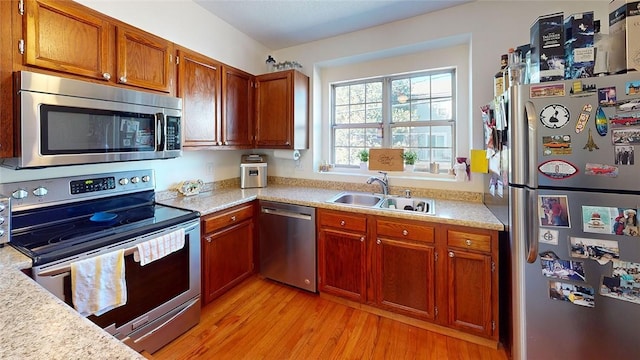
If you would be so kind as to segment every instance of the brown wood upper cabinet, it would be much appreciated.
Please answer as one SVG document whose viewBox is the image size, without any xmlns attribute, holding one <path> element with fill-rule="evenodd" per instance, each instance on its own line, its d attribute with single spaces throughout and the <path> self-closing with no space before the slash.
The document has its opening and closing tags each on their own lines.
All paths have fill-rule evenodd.
<svg viewBox="0 0 640 360">
<path fill-rule="evenodd" d="M 34 67 L 119 84 L 168 93 L 172 90 L 172 77 L 173 43 L 125 24 L 86 7 L 71 1 L 35 0 L 25 0 L 22 35 L 24 57 L 21 64 L 27 68 Z"/>
<path fill-rule="evenodd" d="M 177 95 L 183 99 L 184 139 L 184 148 L 197 147 L 211 147 L 221 145 L 220 138 L 220 92 L 221 87 L 220 78 L 220 72 L 221 64 L 207 57 L 184 48 L 179 48 L 177 52 L 178 56 L 178 66 Z"/>
<path fill-rule="evenodd" d="M 221 123 L 222 145 L 237 148 L 249 148 L 253 147 L 254 120 L 254 90 L 253 86 L 255 82 L 254 76 L 248 73 L 223 64 L 222 69 L 222 121 Z"/>
<path fill-rule="evenodd" d="M 256 76 L 256 113 L 255 144 L 257 148 L 288 149 L 308 149 L 308 115 L 309 77 L 295 70 L 288 70 Z"/>
</svg>

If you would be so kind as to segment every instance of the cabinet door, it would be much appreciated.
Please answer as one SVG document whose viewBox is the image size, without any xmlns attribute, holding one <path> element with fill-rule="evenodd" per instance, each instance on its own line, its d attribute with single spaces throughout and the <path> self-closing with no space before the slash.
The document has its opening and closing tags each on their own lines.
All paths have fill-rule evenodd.
<svg viewBox="0 0 640 360">
<path fill-rule="evenodd" d="M 179 59 L 178 70 L 178 96 L 183 99 L 184 147 L 207 147 L 219 145 L 220 131 L 219 127 L 220 101 L 220 64 L 206 57 L 185 49 L 179 49 L 178 54 Z"/>
<path fill-rule="evenodd" d="M 112 26 L 103 18 L 70 1 L 26 0 L 26 15 L 24 19 L 24 33 L 25 49 L 24 64 L 76 75 L 80 75 L 96 79 L 109 80 L 111 76 L 112 66 L 113 33 Z"/>
<path fill-rule="evenodd" d="M 365 235 L 363 234 L 345 232 L 331 229 L 321 229 L 319 232 L 318 250 L 319 254 L 319 275 L 320 291 L 344 297 L 358 301 L 364 301 L 365 288 L 366 284 L 365 279 Z"/>
<path fill-rule="evenodd" d="M 490 256 L 486 255 L 449 249 L 447 256 L 448 296 L 448 322 L 450 326 L 472 333 L 485 336 L 491 336 L 493 327 L 492 320 L 492 299 L 491 295 L 492 285 L 492 261 Z"/>
<path fill-rule="evenodd" d="M 253 96 L 254 90 L 253 85 L 254 79 L 251 74 L 229 67 L 223 66 L 222 80 L 223 96 L 222 120 L 221 124 L 222 138 L 222 145 L 240 148 L 248 148 L 253 146 L 253 137 L 254 133 L 253 118 Z"/>
<path fill-rule="evenodd" d="M 409 242 L 383 238 L 378 238 L 376 242 L 375 257 L 375 290 L 376 303 L 391 310 L 420 318 L 435 319 L 435 292 L 436 288 L 435 279 L 434 257 L 435 251 L 433 246 L 420 243 Z"/>
<path fill-rule="evenodd" d="M 167 40 L 128 26 L 123 25 L 119 25 L 116 30 L 117 64 L 117 83 L 153 90 L 165 92 L 170 92 L 171 88 L 171 84 L 173 51 L 173 44 Z"/>
<path fill-rule="evenodd" d="M 16 5 L 15 2 L 4 1 L 0 1 L 0 158 L 7 158 L 13 156 L 13 90 L 12 83 L 13 54 L 15 44 L 12 40 L 12 16 L 14 13 L 12 6 Z"/>
<path fill-rule="evenodd" d="M 292 79 L 293 75 L 291 71 L 285 71 L 258 76 L 256 79 L 256 131 L 255 139 L 256 147 L 291 148 L 293 140 L 293 133 L 292 129 L 293 123 L 293 98 Z"/>
<path fill-rule="evenodd" d="M 215 299 L 251 275 L 254 268 L 253 245 L 253 220 L 247 220 L 210 235 L 205 235 L 202 242 L 203 286 L 202 290 L 205 304 Z"/>
</svg>

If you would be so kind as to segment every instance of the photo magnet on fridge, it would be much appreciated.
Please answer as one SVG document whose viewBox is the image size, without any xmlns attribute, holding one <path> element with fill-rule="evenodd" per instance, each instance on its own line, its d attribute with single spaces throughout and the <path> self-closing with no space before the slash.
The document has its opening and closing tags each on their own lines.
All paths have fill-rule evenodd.
<svg viewBox="0 0 640 360">
<path fill-rule="evenodd" d="M 554 135 L 552 136 L 543 136 L 542 139 L 543 151 L 543 155 L 547 156 L 550 155 L 569 155 L 572 153 L 571 144 L 571 135 Z"/>
<path fill-rule="evenodd" d="M 613 207 L 582 206 L 583 231 L 591 233 L 611 234 L 629 236 L 639 236 L 637 214 L 639 209 Z"/>
<path fill-rule="evenodd" d="M 578 258 L 587 258 L 595 260 L 602 265 L 603 265 L 614 259 L 619 259 L 619 250 L 618 241 L 584 238 L 574 237 L 570 237 L 570 256 Z"/>
<path fill-rule="evenodd" d="M 552 179 L 556 180 L 560 180 L 568 178 L 576 174 L 578 170 L 574 165 L 568 162 L 561 160 L 551 160 L 544 162 L 538 166 L 538 171 L 544 175 Z"/>
<path fill-rule="evenodd" d="M 567 196 L 562 195 L 560 196 L 556 196 L 538 195 L 539 217 L 540 226 L 546 226 L 565 227 L 570 228 L 568 205 Z"/>
<path fill-rule="evenodd" d="M 612 261 L 613 265 L 612 276 L 603 276 L 601 285 L 600 286 L 600 295 L 624 301 L 640 304 L 640 263 L 637 263 L 615 260 Z"/>
<path fill-rule="evenodd" d="M 625 94 L 628 95 L 639 95 L 640 93 L 640 81 L 630 81 L 625 83 Z"/>
<path fill-rule="evenodd" d="M 554 259 L 543 257 L 541 256 L 540 260 L 542 269 L 542 274 L 547 277 L 565 280 L 586 281 L 583 262 L 558 259 Z"/>
<path fill-rule="evenodd" d="M 539 242 L 542 243 L 552 245 L 558 245 L 558 243 L 559 231 L 550 229 L 540 228 L 538 233 L 539 235 Z"/>
<path fill-rule="evenodd" d="M 600 106 L 615 106 L 617 97 L 616 96 L 616 90 L 615 86 L 610 86 L 612 87 L 599 88 L 598 91 L 598 102 Z"/>
<path fill-rule="evenodd" d="M 594 289 L 589 286 L 581 286 L 569 283 L 566 283 L 558 281 L 549 281 L 549 295 L 551 299 L 569 302 L 573 304 L 588 307 L 594 307 Z"/>
<path fill-rule="evenodd" d="M 634 165 L 634 152 L 635 148 L 633 145 L 623 146 L 616 145 L 614 148 L 615 153 L 614 158 L 614 163 L 617 165 Z"/>
</svg>

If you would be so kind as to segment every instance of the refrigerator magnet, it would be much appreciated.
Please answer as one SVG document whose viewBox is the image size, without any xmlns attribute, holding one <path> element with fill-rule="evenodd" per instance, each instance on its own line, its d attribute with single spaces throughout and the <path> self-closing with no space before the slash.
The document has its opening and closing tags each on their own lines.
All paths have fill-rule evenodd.
<svg viewBox="0 0 640 360">
<path fill-rule="evenodd" d="M 580 80 L 578 80 L 573 82 L 570 91 L 570 96 L 575 97 L 582 97 L 591 95 L 595 95 L 597 90 L 595 84 L 586 85 Z"/>
<path fill-rule="evenodd" d="M 568 202 L 566 195 L 555 196 L 543 195 L 538 195 L 539 221 L 540 226 L 570 227 L 569 217 Z"/>
<path fill-rule="evenodd" d="M 618 241 L 587 238 L 570 237 L 570 257 L 590 259 L 597 261 L 599 264 L 603 265 L 614 259 L 619 259 L 619 250 Z"/>
<path fill-rule="evenodd" d="M 542 273 L 545 277 L 564 280 L 582 281 L 582 282 L 586 281 L 583 262 L 558 259 L 550 259 L 542 258 L 540 260 L 542 269 Z"/>
<path fill-rule="evenodd" d="M 610 165 L 603 164 L 585 163 L 585 174 L 588 175 L 600 176 L 611 177 L 618 177 L 618 167 Z"/>
<path fill-rule="evenodd" d="M 552 245 L 558 245 L 558 241 L 559 233 L 557 230 L 546 229 L 540 228 L 538 233 L 539 235 L 539 242 L 542 243 Z"/>
<path fill-rule="evenodd" d="M 542 139 L 543 151 L 543 155 L 547 156 L 550 155 L 569 155 L 572 153 L 571 144 L 571 135 L 555 135 L 553 136 L 543 136 Z"/>
<path fill-rule="evenodd" d="M 555 84 L 531 85 L 530 88 L 530 98 L 558 97 L 563 97 L 566 95 L 565 88 L 565 83 L 557 83 Z"/>
<path fill-rule="evenodd" d="M 599 88 L 598 91 L 598 102 L 600 106 L 615 106 L 616 104 L 617 99 L 616 94 L 616 90 L 615 85 L 611 87 Z"/>
<path fill-rule="evenodd" d="M 612 276 L 603 276 L 601 285 L 600 286 L 600 295 L 624 301 L 640 304 L 640 263 L 629 262 L 614 260 L 613 265 Z"/>
<path fill-rule="evenodd" d="M 575 166 L 568 162 L 561 160 L 549 160 L 539 165 L 538 170 L 544 175 L 552 179 L 556 180 L 560 180 L 568 178 L 576 174 L 578 170 Z"/>
<path fill-rule="evenodd" d="M 588 130 L 588 138 L 587 142 L 583 148 L 584 149 L 589 149 L 587 150 L 592 151 L 595 149 L 599 149 L 593 138 L 590 127 Z"/>
<path fill-rule="evenodd" d="M 569 283 L 566 283 L 558 281 L 549 281 L 549 295 L 552 300 L 558 300 L 568 302 L 577 305 L 594 308 L 594 289 L 589 286 L 581 286 Z"/>
<path fill-rule="evenodd" d="M 630 81 L 625 83 L 625 91 L 626 95 L 636 95 L 640 94 L 640 81 Z"/>
<path fill-rule="evenodd" d="M 595 118 L 596 130 L 597 131 L 599 135 L 604 136 L 607 134 L 608 130 L 608 120 L 605 114 L 603 109 L 599 106 L 597 110 Z"/>
<path fill-rule="evenodd" d="M 590 116 L 592 109 L 592 105 L 590 104 L 585 104 L 583 107 L 581 112 L 578 118 L 575 128 L 575 132 L 578 133 L 582 132 L 586 126 L 586 124 Z"/>
<path fill-rule="evenodd" d="M 625 146 L 615 145 L 614 148 L 615 153 L 614 158 L 614 163 L 617 165 L 634 165 L 634 153 L 635 149 L 633 145 L 629 145 Z"/>
<path fill-rule="evenodd" d="M 612 143 L 615 145 L 640 144 L 640 129 L 636 128 L 630 129 L 612 129 Z"/>
<path fill-rule="evenodd" d="M 564 127 L 570 120 L 570 113 L 567 107 L 563 105 L 559 104 L 551 104 L 546 106 L 541 110 L 540 115 L 540 120 L 545 127 L 552 129 L 556 129 Z"/>
</svg>

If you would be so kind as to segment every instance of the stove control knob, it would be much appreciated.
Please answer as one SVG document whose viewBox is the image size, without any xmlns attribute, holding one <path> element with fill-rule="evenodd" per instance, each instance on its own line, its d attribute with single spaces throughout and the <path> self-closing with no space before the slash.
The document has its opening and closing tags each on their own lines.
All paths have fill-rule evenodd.
<svg viewBox="0 0 640 360">
<path fill-rule="evenodd" d="M 33 190 L 33 194 L 38 197 L 41 197 L 47 195 L 48 191 L 45 187 L 39 187 Z"/>
<path fill-rule="evenodd" d="M 129 183 L 129 179 L 127 178 L 122 178 L 119 180 L 119 184 L 122 185 L 127 185 Z"/>
<path fill-rule="evenodd" d="M 142 177 L 142 181 L 145 182 L 149 182 L 151 178 L 149 177 L 151 176 L 146 175 Z"/>
<path fill-rule="evenodd" d="M 131 182 L 132 184 L 136 184 L 140 182 L 140 178 L 136 176 L 135 176 L 131 178 Z"/>
<path fill-rule="evenodd" d="M 12 197 L 16 199 L 23 199 L 29 196 L 27 191 L 23 189 L 18 189 L 20 190 L 17 190 L 12 193 Z"/>
</svg>

